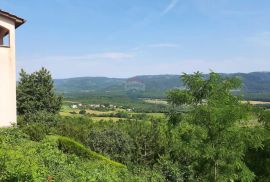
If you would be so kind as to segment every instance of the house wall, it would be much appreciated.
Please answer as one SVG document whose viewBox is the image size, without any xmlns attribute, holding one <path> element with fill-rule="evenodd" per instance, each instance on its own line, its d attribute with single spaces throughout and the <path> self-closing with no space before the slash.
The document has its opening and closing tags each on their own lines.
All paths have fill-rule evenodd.
<svg viewBox="0 0 270 182">
<path fill-rule="evenodd" d="M 0 26 L 1 26 L 9 30 L 10 38 L 9 43 L 9 47 L 1 46 L 0 47 L 0 127 L 8 127 L 12 126 L 12 124 L 17 122 L 16 101 L 16 76 L 15 53 L 15 26 L 14 22 L 4 17 L 0 17 Z"/>
</svg>

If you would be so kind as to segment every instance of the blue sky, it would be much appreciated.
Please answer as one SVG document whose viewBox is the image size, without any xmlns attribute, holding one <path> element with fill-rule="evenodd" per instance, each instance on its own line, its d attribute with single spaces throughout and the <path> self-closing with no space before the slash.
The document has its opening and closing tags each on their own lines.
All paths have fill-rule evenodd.
<svg viewBox="0 0 270 182">
<path fill-rule="evenodd" d="M 270 71 L 270 0 L 264 0 L 148 0 L 55 0 L 0 0 L 0 8 L 27 19 L 27 23 L 17 29 L 17 70 L 23 68 L 29 72 L 34 71 L 45 65 L 52 73 L 54 78 L 62 78 L 84 76 L 126 77 L 144 74 L 180 74 L 184 72 L 190 73 L 196 71 L 207 72 L 211 69 L 217 72 L 237 72 Z"/>
</svg>

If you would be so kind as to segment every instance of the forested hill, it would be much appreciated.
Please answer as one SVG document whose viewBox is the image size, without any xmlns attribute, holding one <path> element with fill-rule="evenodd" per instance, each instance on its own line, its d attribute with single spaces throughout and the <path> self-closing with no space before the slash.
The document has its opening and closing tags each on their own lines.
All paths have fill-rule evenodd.
<svg viewBox="0 0 270 182">
<path fill-rule="evenodd" d="M 181 80 L 179 75 L 145 75 L 141 76 L 137 76 L 130 78 L 118 78 L 96 77 L 83 77 L 79 78 L 59 79 L 55 79 L 55 84 L 57 92 L 68 94 L 73 93 L 82 93 L 105 94 L 103 93 L 110 94 L 108 93 L 114 94 L 135 93 L 137 92 L 146 97 L 161 97 L 165 96 L 167 90 L 174 88 L 179 88 L 183 87 Z M 221 74 L 226 77 L 236 76 L 240 78 L 243 82 L 243 86 L 241 90 L 246 96 L 254 98 L 262 99 L 270 99 L 268 96 L 270 96 L 270 72 L 255 72 L 251 73 L 243 73 Z"/>
</svg>

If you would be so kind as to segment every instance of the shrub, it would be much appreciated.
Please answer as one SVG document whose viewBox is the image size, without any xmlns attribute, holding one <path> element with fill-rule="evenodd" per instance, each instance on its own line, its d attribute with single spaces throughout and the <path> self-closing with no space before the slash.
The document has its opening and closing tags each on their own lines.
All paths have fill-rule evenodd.
<svg viewBox="0 0 270 182">
<path fill-rule="evenodd" d="M 79 114 L 85 115 L 86 114 L 86 110 L 81 110 L 80 109 Z"/>
<path fill-rule="evenodd" d="M 45 124 L 49 126 L 55 126 L 59 121 L 59 116 L 55 115 L 55 114 L 44 111 L 37 111 L 39 112 L 28 113 L 19 117 L 20 119 L 18 121 L 18 125 L 21 126 L 30 124 L 37 123 Z"/>
<path fill-rule="evenodd" d="M 92 129 L 93 125 L 93 121 L 91 119 L 83 117 L 76 118 L 68 117 L 64 117 L 58 122 L 55 128 L 55 133 L 53 134 L 64 136 L 71 138 L 72 138 L 85 144 L 85 142 L 87 139 L 89 134 Z"/>
<path fill-rule="evenodd" d="M 21 128 L 23 132 L 27 134 L 30 138 L 31 140 L 36 141 L 41 141 L 49 132 L 49 127 L 46 125 L 39 123 L 35 123 L 28 125 L 24 126 Z"/>
<path fill-rule="evenodd" d="M 92 151 L 84 146 L 82 144 L 71 139 L 66 137 L 58 137 L 57 140 L 59 149 L 66 153 L 76 154 L 78 156 L 85 158 L 92 159 L 96 159 L 106 161 L 106 163 L 107 163 L 116 167 L 126 168 L 126 166 L 122 164 L 111 160 L 97 153 Z"/>
<path fill-rule="evenodd" d="M 66 154 L 59 150 L 57 144 L 56 137 L 47 137 L 43 140 L 39 142 L 35 142 L 28 140 L 27 135 L 23 134 L 20 129 L 12 128 L 10 129 L 0 129 L 0 181 L 5 181 L 9 182 L 18 181 L 47 181 L 51 179 L 54 181 L 95 181 L 99 182 L 104 181 L 147 181 L 144 176 L 140 175 L 136 176 L 129 172 L 126 168 L 116 167 L 103 160 L 86 160 L 85 158 L 71 154 Z"/>
<path fill-rule="evenodd" d="M 85 141 L 87 146 L 88 146 L 95 151 L 101 153 L 108 155 L 113 159 L 120 162 L 125 163 L 127 163 L 131 161 L 131 155 L 133 147 L 133 142 L 131 138 L 125 131 L 121 131 L 121 130 L 115 127 L 107 127 L 105 128 L 92 130 L 88 137 L 86 141 Z"/>
<path fill-rule="evenodd" d="M 115 115 L 115 117 L 122 118 L 129 118 L 129 114 L 127 112 L 119 111 L 121 112 L 117 112 Z"/>
</svg>

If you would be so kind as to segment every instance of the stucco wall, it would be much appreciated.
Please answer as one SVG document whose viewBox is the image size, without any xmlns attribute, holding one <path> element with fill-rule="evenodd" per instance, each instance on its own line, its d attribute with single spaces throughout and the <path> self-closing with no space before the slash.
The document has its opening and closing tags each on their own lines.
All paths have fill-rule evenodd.
<svg viewBox="0 0 270 182">
<path fill-rule="evenodd" d="M 15 54 L 15 27 L 14 22 L 10 20 L 0 16 L 0 26 L 1 26 L 9 30 L 10 34 L 10 46 L 8 47 L 1 47 L 0 45 L 0 127 L 8 127 L 12 125 L 12 123 L 16 123 L 17 119 L 16 108 L 16 77 Z"/>
</svg>

